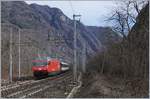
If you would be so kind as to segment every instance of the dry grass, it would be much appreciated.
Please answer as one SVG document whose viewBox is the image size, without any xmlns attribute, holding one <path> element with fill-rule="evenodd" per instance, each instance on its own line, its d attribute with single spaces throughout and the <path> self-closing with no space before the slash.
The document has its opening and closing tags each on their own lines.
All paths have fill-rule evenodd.
<svg viewBox="0 0 150 99">
<path fill-rule="evenodd" d="M 90 80 L 88 76 L 84 77 L 83 82 L 84 82 L 82 88 L 81 86 L 81 90 L 77 93 L 76 97 L 89 98 L 103 98 L 101 97 L 108 98 L 134 98 L 132 97 L 141 98 L 148 97 L 148 81 L 144 81 L 141 79 L 137 78 L 133 80 L 134 79 L 124 79 L 117 77 L 113 77 L 109 75 L 105 76 L 106 75 L 95 74 L 95 76 L 93 76 Z"/>
</svg>

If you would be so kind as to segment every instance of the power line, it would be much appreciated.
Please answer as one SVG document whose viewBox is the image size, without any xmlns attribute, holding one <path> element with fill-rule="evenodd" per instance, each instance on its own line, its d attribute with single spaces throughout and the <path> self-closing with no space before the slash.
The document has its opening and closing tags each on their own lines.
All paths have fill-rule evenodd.
<svg viewBox="0 0 150 99">
<path fill-rule="evenodd" d="M 70 8 L 71 6 L 72 12 L 74 15 L 75 11 L 72 4 L 71 0 L 69 0 Z"/>
</svg>

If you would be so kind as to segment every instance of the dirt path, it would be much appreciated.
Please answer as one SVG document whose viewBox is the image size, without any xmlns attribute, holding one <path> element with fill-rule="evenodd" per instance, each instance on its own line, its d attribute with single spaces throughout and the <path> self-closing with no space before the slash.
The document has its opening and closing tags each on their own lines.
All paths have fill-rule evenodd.
<svg viewBox="0 0 150 99">
<path fill-rule="evenodd" d="M 145 82 L 141 82 L 141 81 L 137 79 L 134 81 L 135 80 L 129 81 L 131 80 L 126 80 L 119 78 L 105 77 L 107 76 L 101 75 L 95 75 L 95 77 L 91 78 L 91 81 L 89 78 L 88 82 L 85 78 L 83 81 L 84 84 L 83 85 L 80 90 L 79 90 L 75 96 L 75 97 L 84 98 L 100 98 L 105 97 L 110 98 L 119 97 L 123 98 L 124 97 L 128 98 L 135 97 L 148 97 L 148 85 L 145 84 Z"/>
</svg>

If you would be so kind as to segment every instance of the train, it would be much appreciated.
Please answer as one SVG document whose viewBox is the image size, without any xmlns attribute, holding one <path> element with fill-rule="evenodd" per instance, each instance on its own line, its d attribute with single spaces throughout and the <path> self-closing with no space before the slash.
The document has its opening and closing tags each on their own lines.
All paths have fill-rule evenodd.
<svg viewBox="0 0 150 99">
<path fill-rule="evenodd" d="M 32 61 L 33 65 L 32 68 L 33 76 L 37 78 L 50 75 L 56 75 L 63 72 L 68 71 L 70 68 L 69 64 L 58 59 L 54 58 L 44 57 L 46 58 L 37 57 L 39 58 L 37 58 L 33 60 Z"/>
</svg>

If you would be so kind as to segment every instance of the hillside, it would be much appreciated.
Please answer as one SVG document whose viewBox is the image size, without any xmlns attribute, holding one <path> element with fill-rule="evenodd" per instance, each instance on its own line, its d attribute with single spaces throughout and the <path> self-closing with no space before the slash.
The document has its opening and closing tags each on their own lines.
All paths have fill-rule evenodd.
<svg viewBox="0 0 150 99">
<path fill-rule="evenodd" d="M 64 39 L 69 39 L 73 40 L 73 21 L 70 19 L 65 15 L 63 13 L 60 9 L 56 8 L 51 8 L 47 6 L 42 6 L 35 4 L 28 5 L 24 2 L 2 2 L 2 23 L 4 23 L 8 22 L 17 26 L 23 29 L 30 29 L 37 30 L 41 30 L 44 32 L 43 35 L 47 36 L 49 32 L 50 34 L 54 33 L 56 34 L 58 33 L 62 34 Z M 91 28 L 85 26 L 81 23 L 78 22 L 77 27 L 78 30 L 77 31 L 79 35 L 79 46 L 81 46 L 81 42 L 86 41 L 88 42 L 89 50 L 91 49 L 91 51 L 96 51 L 100 49 L 102 49 L 101 41 L 102 43 L 103 39 L 102 41 L 102 36 L 101 39 L 97 38 L 94 34 L 100 35 L 109 34 L 113 33 L 111 29 L 104 28 L 100 28 L 99 27 L 100 31 L 96 31 L 93 35 L 94 28 L 89 29 Z M 72 48 L 72 44 L 68 44 L 68 42 L 66 42 L 69 46 L 70 47 Z M 112 37 L 117 39 L 120 38 L 116 35 L 117 36 Z M 107 39 L 111 39 L 112 38 L 110 37 L 107 37 Z M 9 15 L 6 14 L 9 13 Z M 90 31 L 91 30 L 93 31 Z M 106 32 L 103 32 L 104 31 Z"/>
</svg>

